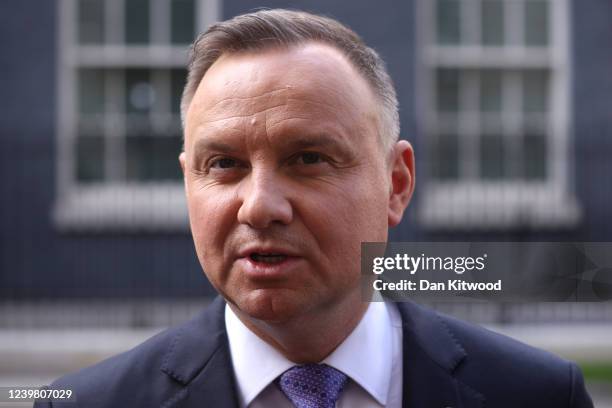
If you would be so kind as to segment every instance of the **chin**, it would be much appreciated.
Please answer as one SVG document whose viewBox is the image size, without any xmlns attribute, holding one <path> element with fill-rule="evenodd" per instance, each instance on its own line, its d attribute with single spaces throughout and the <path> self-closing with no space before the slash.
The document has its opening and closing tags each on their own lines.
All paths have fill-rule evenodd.
<svg viewBox="0 0 612 408">
<path fill-rule="evenodd" d="M 302 315 L 309 309 L 294 292 L 287 290 L 271 289 L 259 289 L 254 291 L 247 296 L 235 303 L 239 310 L 250 318 L 262 321 L 268 323 L 283 323 L 288 322 Z"/>
</svg>

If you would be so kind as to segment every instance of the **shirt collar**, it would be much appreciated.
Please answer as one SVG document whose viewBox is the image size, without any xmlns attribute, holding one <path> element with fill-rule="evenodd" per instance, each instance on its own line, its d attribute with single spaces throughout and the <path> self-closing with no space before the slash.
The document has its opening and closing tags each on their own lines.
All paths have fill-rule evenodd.
<svg viewBox="0 0 612 408">
<path fill-rule="evenodd" d="M 326 358 L 322 362 L 342 371 L 365 390 L 382 405 L 386 405 L 391 377 L 392 359 L 392 335 L 391 321 L 384 302 L 372 302 L 360 322 L 347 338 Z M 256 398 L 259 393 L 284 372 L 295 365 L 279 352 L 248 329 L 239 319 L 227 304 L 225 310 L 225 319 L 233 365 L 241 406 L 247 406 Z"/>
<path fill-rule="evenodd" d="M 371 302 L 361 321 L 353 331 L 336 350 L 326 358 L 323 362 L 343 372 L 364 389 L 382 405 L 386 405 L 391 376 L 392 360 L 392 336 L 391 321 L 384 302 Z"/>
</svg>

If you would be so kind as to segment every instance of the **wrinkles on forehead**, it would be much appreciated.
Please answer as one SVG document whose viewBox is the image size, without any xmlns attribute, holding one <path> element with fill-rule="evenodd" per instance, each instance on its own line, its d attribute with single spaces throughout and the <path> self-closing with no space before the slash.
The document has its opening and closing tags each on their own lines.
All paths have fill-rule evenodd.
<svg viewBox="0 0 612 408">
<path fill-rule="evenodd" d="M 289 123 L 327 121 L 336 122 L 338 126 L 344 128 L 344 133 L 376 133 L 377 112 L 373 94 L 365 81 L 339 52 L 326 46 L 314 45 L 312 50 L 299 50 L 267 51 L 273 53 L 282 53 L 283 58 L 268 58 L 264 55 L 246 53 L 223 56 L 212 66 L 203 79 L 189 109 L 186 125 L 186 134 L 191 138 L 198 138 L 220 131 L 227 133 L 239 132 L 245 134 L 254 126 L 265 126 L 266 132 L 274 132 Z"/>
</svg>

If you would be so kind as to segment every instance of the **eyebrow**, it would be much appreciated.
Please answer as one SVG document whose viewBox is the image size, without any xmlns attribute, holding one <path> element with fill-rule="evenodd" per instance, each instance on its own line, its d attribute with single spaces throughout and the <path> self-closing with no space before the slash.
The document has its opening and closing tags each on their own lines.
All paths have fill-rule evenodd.
<svg viewBox="0 0 612 408">
<path fill-rule="evenodd" d="M 291 151 L 313 149 L 328 149 L 345 160 L 351 160 L 356 154 L 352 145 L 348 143 L 343 139 L 340 140 L 324 132 L 320 133 L 305 133 L 297 132 L 292 135 L 290 133 L 280 137 L 276 145 L 281 151 Z M 239 155 L 242 151 L 241 147 L 218 138 L 200 138 L 194 143 L 193 156 L 197 161 L 203 156 L 205 152 L 216 152 L 231 155 Z"/>
<path fill-rule="evenodd" d="M 219 140 L 213 140 L 202 138 L 195 142 L 194 149 L 194 156 L 196 157 L 200 156 L 203 152 L 210 151 L 216 151 L 226 153 L 237 153 L 238 149 L 230 144 Z"/>
<path fill-rule="evenodd" d="M 337 150 L 342 150 L 345 144 L 339 141 L 335 138 L 323 133 L 316 133 L 318 134 L 307 135 L 300 137 L 296 137 L 288 138 L 291 140 L 283 141 L 282 145 L 294 149 L 305 149 L 321 147 L 330 147 Z"/>
</svg>

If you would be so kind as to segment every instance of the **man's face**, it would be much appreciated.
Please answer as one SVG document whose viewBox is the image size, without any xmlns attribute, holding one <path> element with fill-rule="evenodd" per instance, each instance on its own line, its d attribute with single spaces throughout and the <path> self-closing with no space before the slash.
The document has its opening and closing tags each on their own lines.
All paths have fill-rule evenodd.
<svg viewBox="0 0 612 408">
<path fill-rule="evenodd" d="M 211 67 L 202 80 L 186 116 L 185 153 L 181 155 L 192 232 L 199 260 L 210 281 L 223 296 L 241 311 L 254 318 L 272 322 L 282 322 L 306 313 L 317 313 L 340 303 L 360 302 L 360 242 L 365 241 L 383 241 L 387 240 L 390 175 L 377 135 L 377 101 L 368 85 L 339 51 L 322 44 L 308 44 L 292 48 L 224 55 Z"/>
</svg>

